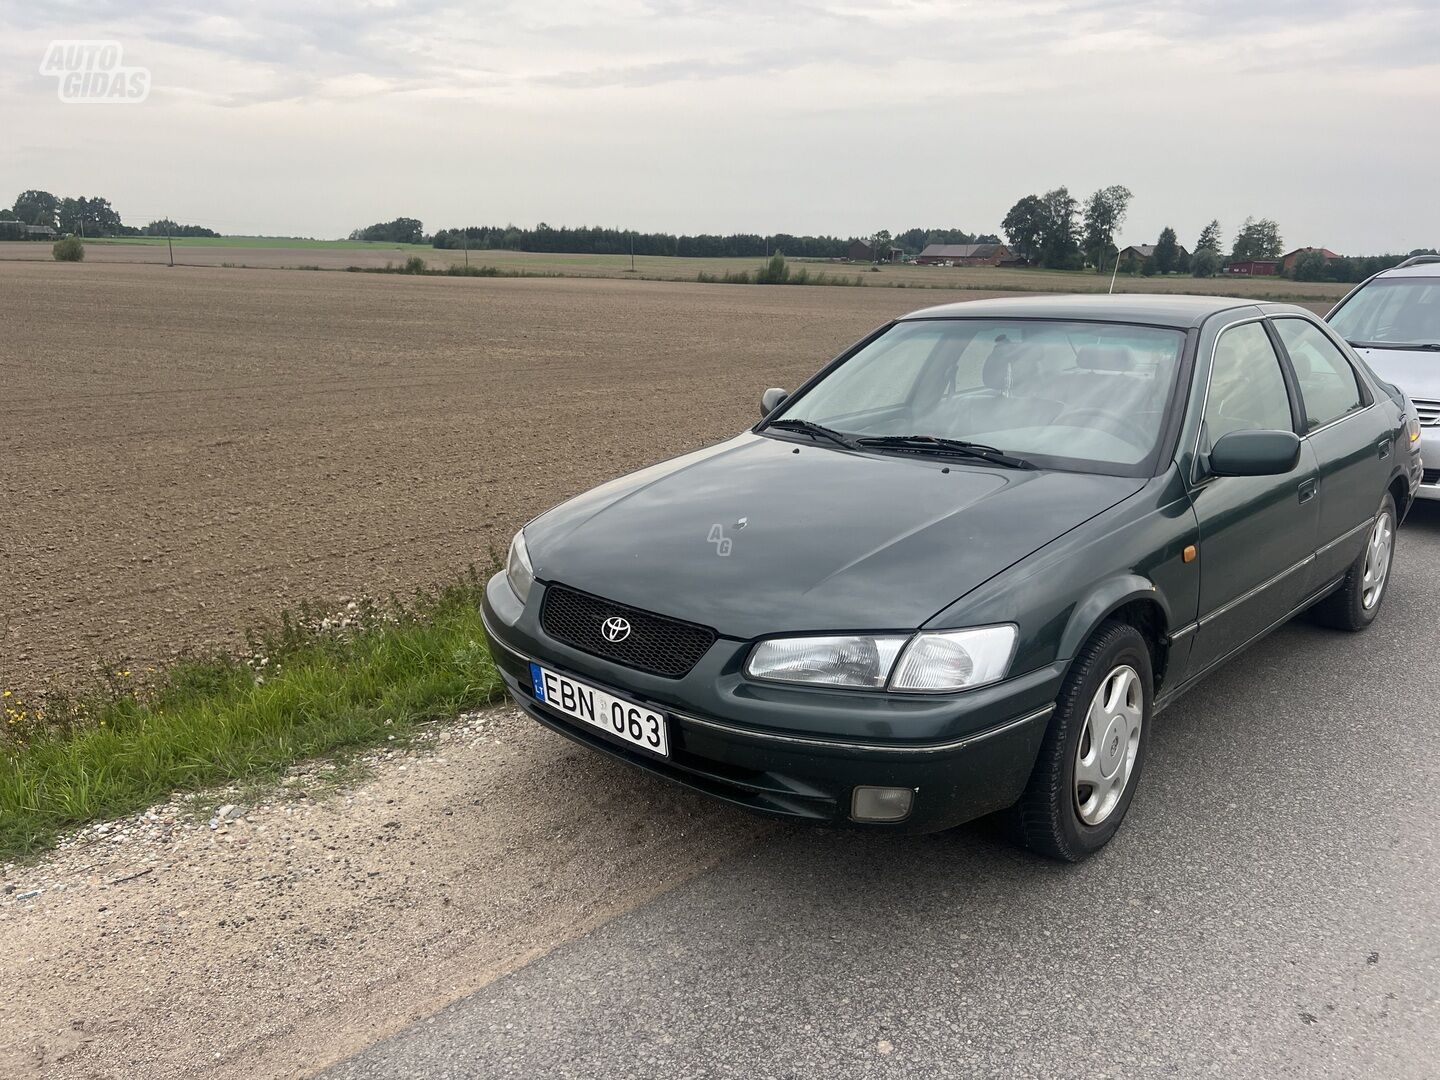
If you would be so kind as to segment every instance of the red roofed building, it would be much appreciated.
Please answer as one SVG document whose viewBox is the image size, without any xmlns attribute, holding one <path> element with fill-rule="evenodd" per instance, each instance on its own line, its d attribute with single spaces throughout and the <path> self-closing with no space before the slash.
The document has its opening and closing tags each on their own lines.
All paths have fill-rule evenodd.
<svg viewBox="0 0 1440 1080">
<path fill-rule="evenodd" d="M 1296 263 L 1301 256 L 1311 252 L 1318 253 L 1326 263 L 1343 257 L 1327 248 L 1302 247 L 1288 253 L 1281 257 L 1281 270 L 1285 275 L 1293 274 Z"/>
</svg>

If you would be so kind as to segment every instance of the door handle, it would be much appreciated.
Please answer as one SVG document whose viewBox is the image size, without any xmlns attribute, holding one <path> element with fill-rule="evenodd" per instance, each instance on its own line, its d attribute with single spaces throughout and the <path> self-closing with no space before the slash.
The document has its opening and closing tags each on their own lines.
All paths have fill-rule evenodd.
<svg viewBox="0 0 1440 1080">
<path fill-rule="evenodd" d="M 1302 504 L 1306 503 L 1315 497 L 1317 490 L 1317 483 L 1316 479 L 1312 478 L 1301 482 L 1298 487 L 1298 501 Z"/>
</svg>

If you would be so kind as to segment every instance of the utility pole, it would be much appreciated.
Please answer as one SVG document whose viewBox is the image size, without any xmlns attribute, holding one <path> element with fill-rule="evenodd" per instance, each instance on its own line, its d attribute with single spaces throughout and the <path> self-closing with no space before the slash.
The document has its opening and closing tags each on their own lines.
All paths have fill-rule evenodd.
<svg viewBox="0 0 1440 1080">
<path fill-rule="evenodd" d="M 630 270 L 633 274 L 635 270 L 634 241 L 634 231 L 630 229 Z"/>
<path fill-rule="evenodd" d="M 468 227 L 462 228 L 462 234 L 464 250 L 464 264 L 468 269 Z"/>
<path fill-rule="evenodd" d="M 167 214 L 165 225 L 166 230 L 167 246 L 169 253 L 169 266 L 173 268 L 174 264 L 173 251 L 173 243 L 171 237 L 171 232 L 170 221 Z"/>
</svg>

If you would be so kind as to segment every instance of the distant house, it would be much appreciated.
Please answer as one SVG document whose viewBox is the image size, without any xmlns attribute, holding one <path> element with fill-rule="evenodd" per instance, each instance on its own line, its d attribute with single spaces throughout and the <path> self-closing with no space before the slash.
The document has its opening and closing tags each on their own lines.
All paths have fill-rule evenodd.
<svg viewBox="0 0 1440 1080">
<path fill-rule="evenodd" d="M 1266 259 L 1254 259 L 1250 260 L 1238 260 L 1227 262 L 1224 268 L 1224 273 L 1254 276 L 1274 276 L 1278 273 L 1279 261 Z"/>
<path fill-rule="evenodd" d="M 901 248 L 893 246 L 889 247 L 882 253 L 883 259 L 877 260 L 875 256 L 875 249 L 869 244 L 860 240 L 856 240 L 851 243 L 847 253 L 847 258 L 853 262 L 868 262 L 883 261 L 895 263 L 903 261 L 905 252 Z"/>
<path fill-rule="evenodd" d="M 996 243 L 978 244 L 928 244 L 914 261 L 921 265 L 997 266 L 1013 257 L 1007 245 Z"/>
<path fill-rule="evenodd" d="M 1293 274 L 1296 264 L 1301 257 L 1309 253 L 1318 253 L 1326 264 L 1343 257 L 1326 248 L 1302 247 L 1283 255 L 1280 261 L 1281 272 L 1288 274 Z"/>
<path fill-rule="evenodd" d="M 1141 244 L 1139 245 L 1131 245 L 1119 251 L 1118 259 L 1121 264 L 1143 265 L 1145 261 L 1153 257 L 1155 250 L 1155 244 Z M 1189 252 L 1181 245 L 1177 245 L 1178 257 L 1182 260 L 1189 258 Z"/>
<path fill-rule="evenodd" d="M 47 225 L 31 225 L 18 221 L 6 220 L 0 222 L 0 239 L 21 240 L 54 240 L 58 235 L 55 229 Z"/>
</svg>

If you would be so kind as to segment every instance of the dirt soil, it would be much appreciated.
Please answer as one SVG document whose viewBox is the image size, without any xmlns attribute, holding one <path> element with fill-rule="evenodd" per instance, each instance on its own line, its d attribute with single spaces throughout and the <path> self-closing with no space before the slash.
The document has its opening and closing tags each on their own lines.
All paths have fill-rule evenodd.
<svg viewBox="0 0 1440 1080">
<path fill-rule="evenodd" d="M 218 793 L 208 804 L 226 813 L 220 821 L 179 801 L 116 823 L 91 827 L 34 867 L 4 866 L 0 897 L 0 1073 L 9 1080 L 138 1080 L 181 1077 L 284 1077 L 306 1075 L 349 1055 L 745 848 L 773 826 L 572 744 L 507 707 L 477 714 L 441 731 L 423 752 L 374 755 L 372 777 L 326 795 L 305 782 L 266 791 Z"/>
<path fill-rule="evenodd" d="M 53 674 L 73 675 L 110 656 L 148 663 L 182 647 L 232 643 L 245 627 L 299 601 L 402 591 L 490 562 L 520 525 L 549 505 L 623 472 L 733 434 L 752 424 L 765 386 L 794 386 L 845 345 L 893 315 L 951 298 L 949 293 L 823 288 L 759 288 L 605 280 L 458 279 L 94 264 L 0 263 L 0 503 L 0 685 L 31 687 Z"/>
</svg>

